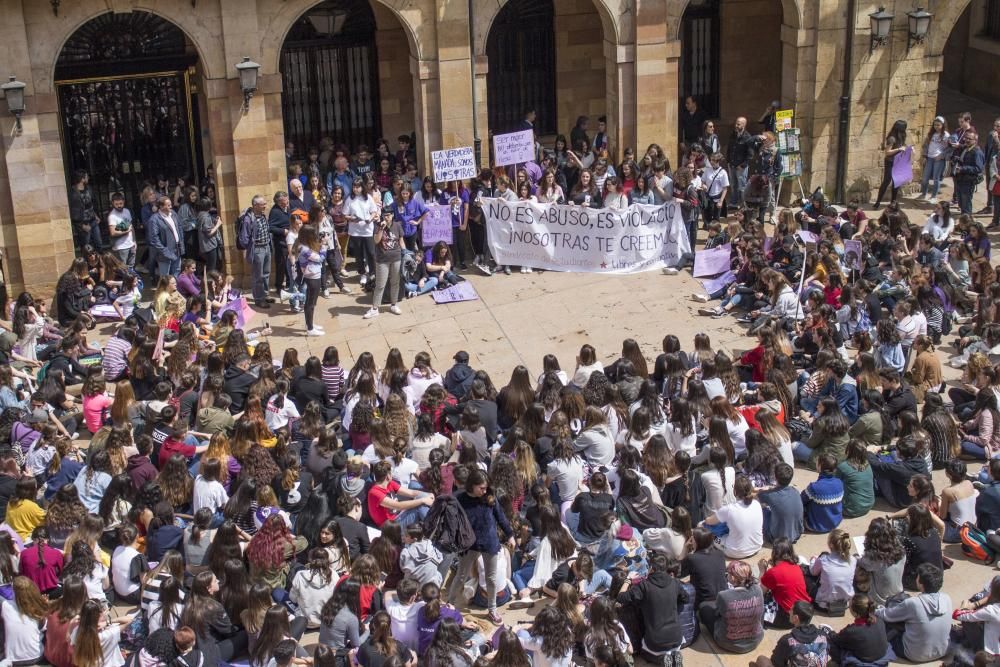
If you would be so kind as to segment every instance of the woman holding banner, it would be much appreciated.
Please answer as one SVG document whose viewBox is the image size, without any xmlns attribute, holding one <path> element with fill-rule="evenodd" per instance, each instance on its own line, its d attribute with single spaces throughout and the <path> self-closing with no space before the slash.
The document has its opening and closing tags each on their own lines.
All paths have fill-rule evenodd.
<svg viewBox="0 0 1000 667">
<path fill-rule="evenodd" d="M 578 205 L 586 206 L 592 208 L 600 208 L 603 203 L 602 199 L 589 169 L 582 169 L 579 174 L 579 178 L 569 194 L 568 203 Z"/>
</svg>

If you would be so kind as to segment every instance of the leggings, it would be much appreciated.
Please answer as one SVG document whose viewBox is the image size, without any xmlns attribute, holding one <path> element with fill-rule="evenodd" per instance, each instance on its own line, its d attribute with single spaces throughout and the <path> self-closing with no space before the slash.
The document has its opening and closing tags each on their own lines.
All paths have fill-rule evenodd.
<svg viewBox="0 0 1000 667">
<path fill-rule="evenodd" d="M 898 190 L 894 183 L 892 173 L 892 162 L 884 162 L 883 178 L 880 185 L 875 206 L 876 208 L 880 207 L 882 199 L 885 194 L 887 189 L 891 187 L 891 202 L 896 202 Z"/>
<path fill-rule="evenodd" d="M 203 252 L 202 255 L 205 265 L 207 271 L 215 271 L 219 266 L 221 258 L 221 247 L 217 247 Z"/>
<path fill-rule="evenodd" d="M 314 314 L 315 308 L 321 288 L 321 278 L 306 278 L 304 282 L 306 287 L 306 296 L 304 308 L 305 321 L 307 330 L 312 330 L 314 323 Z"/>
</svg>

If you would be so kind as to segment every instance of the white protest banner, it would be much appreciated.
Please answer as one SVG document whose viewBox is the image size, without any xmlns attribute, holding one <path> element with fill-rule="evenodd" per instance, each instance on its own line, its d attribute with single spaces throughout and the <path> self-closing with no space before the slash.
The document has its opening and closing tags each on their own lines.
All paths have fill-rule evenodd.
<svg viewBox="0 0 1000 667">
<path fill-rule="evenodd" d="M 626 209 L 593 209 L 580 206 L 536 203 L 527 201 L 510 202 L 496 198 L 484 198 L 482 208 L 488 224 L 488 243 L 497 264 L 565 271 L 626 274 L 678 266 L 684 253 L 690 253 L 690 245 L 680 208 L 673 202 L 658 206 L 634 204 Z"/>
<path fill-rule="evenodd" d="M 461 148 L 446 149 L 432 152 L 432 165 L 435 181 L 440 183 L 457 180 L 466 180 L 475 178 L 478 172 L 472 147 L 459 147 Z"/>
<path fill-rule="evenodd" d="M 494 153 L 494 165 L 501 166 L 529 162 L 535 159 L 534 133 L 531 129 L 507 134 L 494 135 L 493 139 Z"/>
</svg>

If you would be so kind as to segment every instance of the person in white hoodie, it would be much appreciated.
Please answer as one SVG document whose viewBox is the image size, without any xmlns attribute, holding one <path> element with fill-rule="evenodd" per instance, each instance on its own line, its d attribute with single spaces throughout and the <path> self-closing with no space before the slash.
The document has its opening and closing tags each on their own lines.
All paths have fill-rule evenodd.
<svg viewBox="0 0 1000 667">
<path fill-rule="evenodd" d="M 422 524 L 418 522 L 408 526 L 403 537 L 404 545 L 400 557 L 400 567 L 404 574 L 418 581 L 421 586 L 428 583 L 434 583 L 440 587 L 443 583 L 443 578 L 439 568 L 444 558 L 443 554 L 436 548 L 430 540 L 425 538 L 424 530 Z"/>
<path fill-rule="evenodd" d="M 918 663 L 938 661 L 948 652 L 953 608 L 951 598 L 940 590 L 943 584 L 943 571 L 931 563 L 923 563 L 917 569 L 917 584 L 921 593 L 893 606 L 877 608 L 876 615 L 887 623 L 887 634 L 891 645 L 898 658 Z"/>
<path fill-rule="evenodd" d="M 413 367 L 407 377 L 407 385 L 405 391 L 410 407 L 418 406 L 426 389 L 433 384 L 443 385 L 442 377 L 431 365 L 430 355 L 423 351 L 415 355 Z"/>
<path fill-rule="evenodd" d="M 319 628 L 321 624 L 322 609 L 324 605 L 332 596 L 338 581 L 332 569 L 328 551 L 322 547 L 315 547 L 309 553 L 309 561 L 306 568 L 299 571 L 294 576 L 289 596 L 290 600 L 298 605 L 300 613 L 307 617 L 307 627 L 311 629 Z"/>
</svg>

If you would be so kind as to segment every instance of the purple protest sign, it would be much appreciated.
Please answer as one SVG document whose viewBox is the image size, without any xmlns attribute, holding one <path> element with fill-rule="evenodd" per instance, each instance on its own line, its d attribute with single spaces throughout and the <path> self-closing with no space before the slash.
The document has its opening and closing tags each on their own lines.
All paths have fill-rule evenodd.
<svg viewBox="0 0 1000 667">
<path fill-rule="evenodd" d="M 700 250 L 695 253 L 695 258 L 693 276 L 697 278 L 699 277 L 715 275 L 729 270 L 730 266 L 730 262 L 731 244 L 726 244 L 720 247 L 708 250 Z"/>
<path fill-rule="evenodd" d="M 427 206 L 428 212 L 420 225 L 422 229 L 421 234 L 423 247 L 431 247 L 439 241 L 443 241 L 450 245 L 453 241 L 453 229 L 451 225 L 451 216 L 449 206 L 440 204 L 431 204 Z"/>
<path fill-rule="evenodd" d="M 846 240 L 844 243 L 844 263 L 849 270 L 860 270 L 861 266 L 862 250 L 862 242 L 859 240 Z"/>
<path fill-rule="evenodd" d="M 236 312 L 237 320 L 237 327 L 243 329 L 253 316 L 255 312 L 249 307 L 245 295 L 231 301 L 218 310 L 218 315 L 221 319 L 222 314 L 229 310 Z"/>
<path fill-rule="evenodd" d="M 773 243 L 773 237 L 765 237 L 763 244 L 763 250 L 765 254 L 769 254 Z"/>
<path fill-rule="evenodd" d="M 905 150 L 895 155 L 893 159 L 892 174 L 894 188 L 899 188 L 905 185 L 911 181 L 913 176 L 912 157 L 912 146 L 907 146 Z"/>
<path fill-rule="evenodd" d="M 479 296 L 470 282 L 466 281 L 452 286 L 446 289 L 433 292 L 432 295 L 434 302 L 440 304 L 474 300 L 478 300 Z"/>
<path fill-rule="evenodd" d="M 705 293 L 710 295 L 717 292 L 735 281 L 736 275 L 734 271 L 730 270 L 717 277 L 712 279 L 699 280 L 705 291 Z"/>
<path fill-rule="evenodd" d="M 820 240 L 818 235 L 812 232 L 805 230 L 799 230 L 796 234 L 800 240 L 804 243 L 816 243 Z"/>
<path fill-rule="evenodd" d="M 501 166 L 528 162 L 535 159 L 534 133 L 531 129 L 506 134 L 494 135 L 493 139 L 494 151 L 494 165 Z"/>
</svg>

